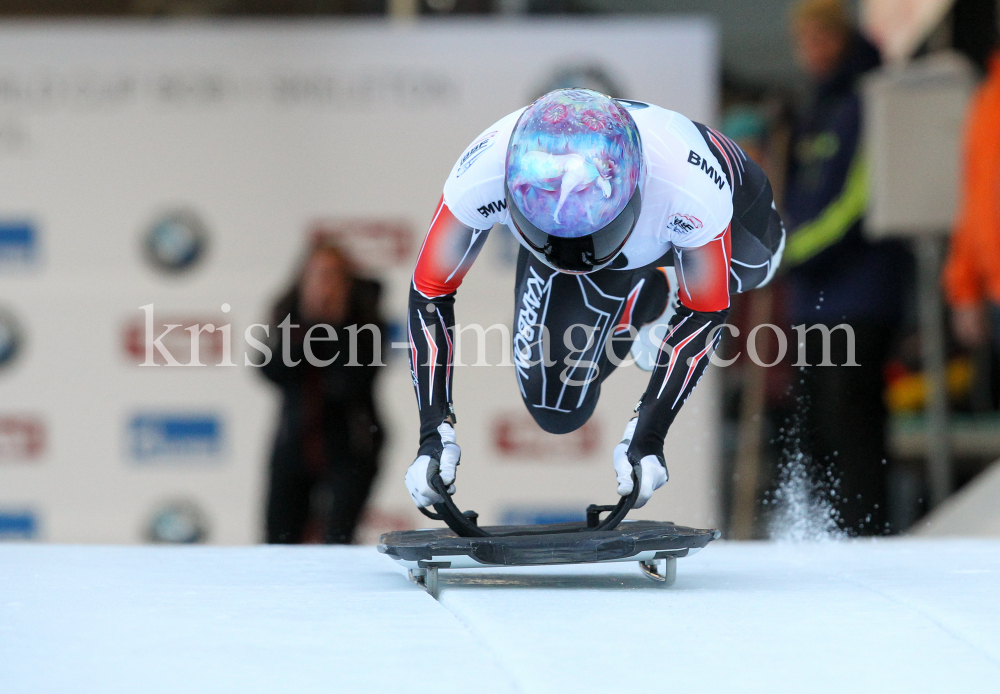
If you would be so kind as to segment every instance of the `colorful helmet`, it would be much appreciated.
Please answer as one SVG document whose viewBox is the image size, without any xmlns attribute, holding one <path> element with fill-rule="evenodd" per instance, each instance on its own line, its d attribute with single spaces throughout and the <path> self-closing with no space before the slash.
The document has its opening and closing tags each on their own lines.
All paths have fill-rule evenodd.
<svg viewBox="0 0 1000 694">
<path fill-rule="evenodd" d="M 559 89 L 544 95 L 526 109 L 516 123 L 507 151 L 505 185 L 507 199 L 513 225 L 534 255 L 554 269 L 576 273 L 593 272 L 610 263 L 621 250 L 633 230 L 641 209 L 640 183 L 643 173 L 641 141 L 637 127 L 627 110 L 608 96 L 586 89 Z"/>
</svg>

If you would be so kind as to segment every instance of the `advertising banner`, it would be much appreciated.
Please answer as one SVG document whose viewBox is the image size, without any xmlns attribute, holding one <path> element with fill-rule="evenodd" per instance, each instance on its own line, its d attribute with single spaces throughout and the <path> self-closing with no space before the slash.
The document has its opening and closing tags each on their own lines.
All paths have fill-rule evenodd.
<svg viewBox="0 0 1000 694">
<path fill-rule="evenodd" d="M 703 20 L 682 18 L 629 21 L 439 22 L 402 25 L 379 22 L 189 24 L 16 24 L 0 28 L 0 387 L 0 536 L 63 542 L 131 543 L 176 538 L 229 544 L 260 542 L 267 470 L 279 396 L 257 369 L 273 302 L 290 285 L 307 242 L 319 233 L 339 240 L 367 274 L 383 283 L 382 310 L 391 325 L 377 389 L 388 438 L 362 539 L 373 542 L 380 530 L 426 524 L 406 494 L 402 476 L 417 451 L 418 419 L 407 360 L 404 322 L 410 273 L 448 172 L 473 139 L 490 124 L 556 86 L 590 86 L 621 97 L 648 101 L 712 124 L 719 85 L 715 29 Z M 616 500 L 611 454 L 648 377 L 634 366 L 620 369 L 604 386 L 600 404 L 586 428 L 560 439 L 535 428 L 521 402 L 512 366 L 476 365 L 480 348 L 473 331 L 465 332 L 454 384 L 458 439 L 463 448 L 458 501 L 490 522 L 579 514 L 590 503 Z M 711 370 L 673 427 L 665 452 L 672 480 L 639 515 L 707 526 L 716 518 L 717 407 Z M 455 311 L 460 325 L 511 326 L 514 316 L 513 276 L 517 245 L 506 228 L 497 227 L 459 292 Z M 485 332 L 485 361 L 500 362 L 502 330 Z"/>
</svg>

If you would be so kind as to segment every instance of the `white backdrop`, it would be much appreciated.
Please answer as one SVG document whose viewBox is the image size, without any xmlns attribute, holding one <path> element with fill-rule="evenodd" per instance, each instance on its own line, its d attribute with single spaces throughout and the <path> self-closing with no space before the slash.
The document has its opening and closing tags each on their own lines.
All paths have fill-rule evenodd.
<svg viewBox="0 0 1000 694">
<path fill-rule="evenodd" d="M 717 107 L 717 48 L 713 28 L 701 20 L 426 23 L 402 26 L 381 23 L 163 25 L 117 23 L 77 25 L 19 24 L 0 27 L 0 315 L 20 326 L 21 350 L 0 368 L 0 534 L 64 542 L 141 542 L 153 512 L 172 499 L 195 503 L 206 516 L 211 543 L 248 543 L 260 539 L 264 475 L 277 405 L 275 392 L 252 368 L 243 367 L 244 328 L 267 317 L 270 304 L 291 276 L 308 232 L 317 222 L 388 221 L 413 235 L 398 254 L 364 252 L 386 283 L 385 314 L 402 320 L 411 265 L 448 170 L 470 140 L 490 123 L 549 89 L 560 72 L 599 69 L 621 96 L 650 101 L 711 124 Z M 457 371 L 455 393 L 463 458 L 459 479 L 460 504 L 478 509 L 485 521 L 553 515 L 615 500 L 610 455 L 647 376 L 632 366 L 611 378 L 589 428 L 562 440 L 520 430 L 527 418 L 510 368 L 467 367 Z M 686 406 L 667 440 L 671 480 L 641 515 L 706 526 L 715 519 L 716 400 L 710 376 Z M 390 440 L 372 506 L 366 540 L 382 528 L 421 523 L 401 482 L 418 438 L 416 410 L 403 350 L 396 350 L 379 383 Z M 129 351 L 145 305 L 153 303 L 158 323 L 232 323 L 234 367 L 141 368 Z M 459 293 L 458 322 L 509 323 L 512 315 L 513 245 L 498 228 Z M 186 273 L 164 275 L 144 259 L 142 242 L 155 220 L 176 209 L 194 212 L 208 233 L 205 259 Z M 220 356 L 206 335 L 202 361 L 217 365 Z"/>
</svg>

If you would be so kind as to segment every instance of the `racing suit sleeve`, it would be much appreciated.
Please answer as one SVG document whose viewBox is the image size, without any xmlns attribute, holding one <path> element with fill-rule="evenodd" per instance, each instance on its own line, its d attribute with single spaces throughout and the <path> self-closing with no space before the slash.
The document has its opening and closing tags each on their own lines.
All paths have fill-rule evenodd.
<svg viewBox="0 0 1000 694">
<path fill-rule="evenodd" d="M 457 290 L 485 242 L 489 231 L 469 228 L 454 217 L 442 196 L 419 254 L 410 289 L 407 323 L 411 373 L 421 420 L 419 455 L 439 456 L 442 446 L 438 428 L 445 419 L 454 412 L 452 402 L 454 315 L 454 301 Z"/>
<path fill-rule="evenodd" d="M 674 258 L 678 281 L 678 309 L 670 321 L 655 367 L 638 409 L 638 420 L 628 451 L 629 458 L 634 464 L 648 455 L 655 455 L 663 463 L 663 447 L 667 432 L 678 412 L 702 376 L 721 338 L 719 327 L 725 323 L 730 308 L 729 277 L 731 250 L 729 226 L 723 233 L 703 246 L 683 249 L 675 247 Z"/>
</svg>

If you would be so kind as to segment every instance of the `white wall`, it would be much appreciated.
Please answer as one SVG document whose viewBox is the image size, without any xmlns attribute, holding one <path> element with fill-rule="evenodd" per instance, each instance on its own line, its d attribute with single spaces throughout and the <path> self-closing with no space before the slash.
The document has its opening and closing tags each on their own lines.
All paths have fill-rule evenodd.
<svg viewBox="0 0 1000 694">
<path fill-rule="evenodd" d="M 251 367 L 151 368 L 137 366 L 124 349 L 123 331 L 153 302 L 158 317 L 232 324 L 234 360 L 242 365 L 245 326 L 266 319 L 270 303 L 288 280 L 308 231 L 318 219 L 393 220 L 413 230 L 409 256 L 397 261 L 368 257 L 386 281 L 385 311 L 401 321 L 415 252 L 453 161 L 481 129 L 545 91 L 555 72 L 572 65 L 600 65 L 627 97 L 647 100 L 711 123 L 717 106 L 717 47 L 712 26 L 698 20 L 558 21 L 527 24 L 456 22 L 396 26 L 381 23 L 170 25 L 116 23 L 79 25 L 19 24 L 0 27 L 0 304 L 23 327 L 25 349 L 0 371 L 0 438 L 11 417 L 44 427 L 46 444 L 35 457 L 18 455 L 16 443 L 0 447 L 0 518 L 23 511 L 35 519 L 39 539 L 64 542 L 139 542 L 152 511 L 169 499 L 194 500 L 208 517 L 212 543 L 247 543 L 259 539 L 264 473 L 277 401 L 273 391 Z M 514 508 L 581 509 L 586 503 L 614 501 L 610 452 L 644 385 L 646 375 L 631 366 L 608 381 L 583 449 L 519 460 L 498 454 L 492 433 L 499 417 L 527 418 L 510 368 L 468 367 L 457 371 L 455 393 L 463 455 L 458 500 L 494 522 Z M 717 426 L 713 380 L 707 377 L 671 431 L 667 454 L 672 480 L 642 514 L 703 526 L 713 523 Z M 373 503 L 377 527 L 419 523 L 401 481 L 416 446 L 417 416 L 406 361 L 400 349 L 381 378 L 382 403 L 391 438 Z M 222 425 L 220 447 L 141 462 L 130 453 L 128 422 L 139 413 L 208 414 Z M 461 323 L 511 322 L 513 271 L 510 239 L 492 238 L 459 294 L 457 314 Z M 164 210 L 192 209 L 206 225 L 211 243 L 205 260 L 185 275 L 167 276 L 150 268 L 140 249 L 146 231 Z M 3 224 L 26 219 L 38 235 L 35 260 L 4 255 Z"/>
</svg>

